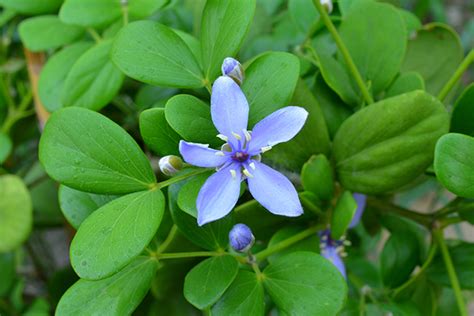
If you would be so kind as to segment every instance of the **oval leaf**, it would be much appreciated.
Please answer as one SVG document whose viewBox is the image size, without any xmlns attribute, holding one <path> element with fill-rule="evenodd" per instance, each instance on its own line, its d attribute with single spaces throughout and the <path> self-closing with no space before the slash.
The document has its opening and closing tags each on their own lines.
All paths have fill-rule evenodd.
<svg viewBox="0 0 474 316">
<path fill-rule="evenodd" d="M 201 310 L 210 306 L 218 300 L 230 285 L 237 275 L 238 269 L 238 262 L 232 255 L 224 255 L 206 259 L 193 268 L 186 276 L 184 284 L 184 295 L 189 302 Z"/>
<path fill-rule="evenodd" d="M 179 142 L 181 138 L 171 127 L 168 123 L 165 116 L 165 109 L 161 108 L 153 108 L 141 112 L 139 120 L 140 132 L 146 145 L 152 150 L 162 156 L 169 155 L 179 155 Z"/>
<path fill-rule="evenodd" d="M 32 204 L 30 195 L 23 181 L 19 177 L 12 175 L 4 175 L 0 177 L 0 252 L 7 252 L 15 249 L 21 245 L 27 238 L 32 228 L 33 217 L 32 212 Z"/>
<path fill-rule="evenodd" d="M 139 257 L 118 273 L 105 279 L 95 281 L 87 280 L 79 280 L 64 293 L 56 309 L 56 315 L 76 315 L 80 316 L 101 315 L 130 315 L 143 299 L 147 293 L 158 266 L 156 261 L 149 258 Z"/>
<path fill-rule="evenodd" d="M 114 200 L 97 210 L 82 223 L 71 244 L 71 265 L 81 278 L 92 279 L 101 279 L 117 272 L 143 251 L 155 234 L 160 224 L 164 211 L 165 201 L 163 193 L 159 190 L 136 192 Z"/>
<path fill-rule="evenodd" d="M 336 167 L 339 179 L 346 189 L 361 193 L 376 194 L 396 189 L 408 183 L 417 177 L 432 163 L 435 145 L 438 138 L 448 131 L 449 117 L 442 103 L 427 93 L 420 91 L 415 91 L 375 103 L 354 114 L 342 124 L 334 140 L 334 154 L 337 163 Z"/>
<path fill-rule="evenodd" d="M 11 9 L 17 12 L 22 14 L 35 15 L 55 12 L 62 4 L 63 0 L 44 0 L 40 1 L 22 0 L 0 0 L 0 5 L 6 8 Z"/>
<path fill-rule="evenodd" d="M 46 15 L 44 16 L 34 17 L 23 21 L 19 26 L 19 34 L 24 45 L 30 50 L 35 52 L 38 51 L 42 51 L 59 47 L 71 43 L 83 35 L 84 31 L 82 28 L 72 25 L 65 24 L 56 15 Z"/>
<path fill-rule="evenodd" d="M 202 72 L 198 63 L 195 57 L 183 40 L 174 32 L 169 28 L 161 24 L 150 21 L 139 21 L 130 24 L 120 31 L 115 40 L 112 52 L 112 59 L 121 70 L 129 76 L 137 80 L 154 85 L 159 85 L 183 88 L 199 88 L 204 86 Z"/>
<path fill-rule="evenodd" d="M 78 25 L 86 27 L 90 27 L 101 28 L 110 24 L 122 16 L 122 8 L 119 0 L 66 0 L 62 6 L 59 15 L 60 19 L 64 22 L 68 24 Z"/>
<path fill-rule="evenodd" d="M 474 83 L 471 83 L 458 98 L 455 104 L 451 120 L 451 131 L 453 132 L 465 134 L 473 136 L 474 134 L 474 127 L 472 123 L 474 120 Z"/>
<path fill-rule="evenodd" d="M 79 190 L 93 193 L 120 194 L 133 192 L 147 189 L 154 185 L 156 180 L 153 171 L 147 158 L 133 138 L 115 123 L 101 114 L 85 109 L 73 107 L 59 110 L 54 113 L 47 122 L 40 142 L 39 157 L 47 173 L 54 179 L 68 186 Z"/>
<path fill-rule="evenodd" d="M 337 315 L 344 305 L 347 293 L 347 285 L 342 275 L 330 261 L 317 254 L 309 252 L 294 252 L 294 253 L 281 257 L 264 269 L 263 281 L 265 288 L 272 299 L 281 311 L 290 315 Z"/>
<path fill-rule="evenodd" d="M 106 41 L 98 44 L 87 51 L 76 61 L 67 76 L 62 93 L 61 100 L 65 106 L 76 106 L 83 107 L 95 110 L 99 110 L 110 102 L 116 95 L 120 89 L 124 80 L 124 76 L 120 70 L 112 63 L 109 56 L 112 43 L 111 41 Z"/>
<path fill-rule="evenodd" d="M 400 75 L 391 85 L 387 90 L 385 97 L 386 98 L 398 95 L 417 90 L 424 90 L 425 88 L 424 81 L 420 74 L 413 72 L 408 72 Z"/>
<path fill-rule="evenodd" d="M 323 155 L 321 154 L 316 156 L 312 156 L 303 166 L 301 173 L 301 181 L 303 186 L 305 190 L 314 193 L 319 199 L 324 200 L 330 200 L 333 196 L 334 190 L 334 186 L 333 171 L 330 163 L 328 159 Z"/>
<path fill-rule="evenodd" d="M 448 190 L 460 196 L 474 198 L 474 164 L 472 160 L 474 153 L 474 138 L 461 134 L 452 133 L 442 136 L 436 145 L 434 166 L 437 178 Z"/>
<path fill-rule="evenodd" d="M 340 197 L 334 209 L 331 219 L 331 238 L 335 240 L 339 239 L 343 236 L 350 224 L 355 213 L 357 209 L 357 204 L 351 192 L 345 191 Z"/>
</svg>

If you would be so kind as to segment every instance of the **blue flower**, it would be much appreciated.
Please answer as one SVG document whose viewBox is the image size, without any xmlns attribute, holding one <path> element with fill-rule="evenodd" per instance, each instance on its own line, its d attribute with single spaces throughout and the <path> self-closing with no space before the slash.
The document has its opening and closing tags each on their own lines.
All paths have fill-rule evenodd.
<svg viewBox="0 0 474 316">
<path fill-rule="evenodd" d="M 213 84 L 211 98 L 211 114 L 213 122 L 219 132 L 218 137 L 226 142 L 220 150 L 210 149 L 208 145 L 192 143 L 181 141 L 179 146 L 180 152 L 186 162 L 192 165 L 202 167 L 215 167 L 217 172 L 209 177 L 200 190 L 196 203 L 198 214 L 198 222 L 200 226 L 228 215 L 238 201 L 241 181 L 247 180 L 249 190 L 253 197 L 268 210 L 274 214 L 294 217 L 302 214 L 303 210 L 296 191 L 293 185 L 285 176 L 260 162 L 260 155 L 269 150 L 275 145 L 292 139 L 302 128 L 309 113 L 301 107 L 289 106 L 276 111 L 265 118 L 255 125 L 252 132 L 247 131 L 249 106 L 245 96 L 238 85 L 230 77 L 221 76 Z"/>
<path fill-rule="evenodd" d="M 240 63 L 235 59 L 230 57 L 226 57 L 228 58 L 225 58 L 221 67 L 222 74 L 225 76 L 228 76 L 235 80 L 238 85 L 242 84 L 244 77 L 244 70 Z"/>
<path fill-rule="evenodd" d="M 350 242 L 345 240 L 345 237 L 337 240 L 331 238 L 331 231 L 329 228 L 318 233 L 320 238 L 320 251 L 321 255 L 333 263 L 340 272 L 346 279 L 346 271 L 344 263 L 342 258 L 347 254 L 344 251 L 344 246 L 350 244 Z M 359 223 L 366 206 L 366 195 L 358 193 L 353 193 L 353 196 L 357 204 L 357 209 L 355 213 L 349 226 L 349 228 L 353 228 Z"/>
<path fill-rule="evenodd" d="M 237 251 L 241 252 L 245 252 L 251 248 L 255 240 L 255 238 L 251 230 L 247 225 L 243 224 L 235 224 L 229 233 L 229 241 L 232 248 Z"/>
</svg>

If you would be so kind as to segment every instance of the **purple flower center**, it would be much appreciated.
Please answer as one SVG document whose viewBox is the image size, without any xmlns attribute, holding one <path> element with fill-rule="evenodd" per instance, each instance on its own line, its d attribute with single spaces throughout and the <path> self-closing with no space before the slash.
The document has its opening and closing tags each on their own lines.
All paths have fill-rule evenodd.
<svg viewBox="0 0 474 316">
<path fill-rule="evenodd" d="M 237 151 L 231 156 L 234 161 L 240 162 L 242 163 L 247 161 L 249 157 L 249 154 L 245 152 L 239 151 Z"/>
</svg>

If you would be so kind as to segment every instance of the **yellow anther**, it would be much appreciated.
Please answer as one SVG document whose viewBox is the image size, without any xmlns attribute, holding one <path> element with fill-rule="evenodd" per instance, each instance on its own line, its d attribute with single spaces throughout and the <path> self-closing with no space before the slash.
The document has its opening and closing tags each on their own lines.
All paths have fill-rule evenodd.
<svg viewBox="0 0 474 316">
<path fill-rule="evenodd" d="M 228 141 L 228 137 L 222 134 L 218 134 L 216 137 L 226 142 Z"/>
<path fill-rule="evenodd" d="M 230 172 L 233 179 L 237 178 L 236 177 L 236 171 L 232 169 L 231 168 Z"/>
<path fill-rule="evenodd" d="M 272 146 L 263 146 L 265 147 L 261 147 L 261 153 L 264 153 L 272 149 Z"/>
<path fill-rule="evenodd" d="M 249 178 L 253 178 L 253 176 L 248 170 L 244 168 L 242 172 L 243 172 L 243 174 Z"/>
<path fill-rule="evenodd" d="M 251 136 L 250 132 L 244 129 L 242 130 L 245 136 L 247 142 L 250 142 L 251 138 Z"/>
<path fill-rule="evenodd" d="M 255 163 L 253 162 L 248 165 L 252 168 L 251 169 L 255 170 L 256 168 Z"/>
<path fill-rule="evenodd" d="M 222 151 L 218 151 L 214 154 L 217 156 L 225 156 L 225 155 Z"/>
<path fill-rule="evenodd" d="M 234 137 L 238 140 L 241 140 L 241 136 L 238 134 L 234 132 L 231 132 Z"/>
</svg>

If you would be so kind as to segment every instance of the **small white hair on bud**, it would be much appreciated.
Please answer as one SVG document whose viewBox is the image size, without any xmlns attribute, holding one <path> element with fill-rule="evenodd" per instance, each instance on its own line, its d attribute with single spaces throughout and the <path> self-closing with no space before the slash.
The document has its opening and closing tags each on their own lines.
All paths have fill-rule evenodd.
<svg viewBox="0 0 474 316">
<path fill-rule="evenodd" d="M 168 176 L 172 176 L 174 175 L 182 169 L 183 165 L 183 163 L 180 157 L 173 155 L 163 156 L 159 161 L 159 165 L 160 171 L 164 174 Z"/>
<path fill-rule="evenodd" d="M 332 0 L 320 0 L 321 5 L 326 8 L 327 12 L 330 13 L 331 13 L 333 9 L 333 5 Z"/>
</svg>

